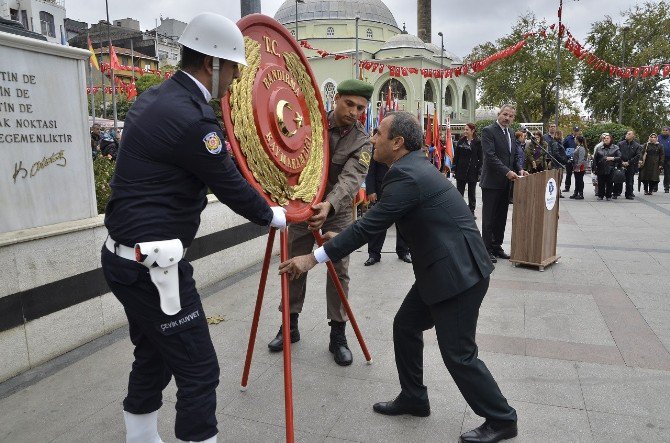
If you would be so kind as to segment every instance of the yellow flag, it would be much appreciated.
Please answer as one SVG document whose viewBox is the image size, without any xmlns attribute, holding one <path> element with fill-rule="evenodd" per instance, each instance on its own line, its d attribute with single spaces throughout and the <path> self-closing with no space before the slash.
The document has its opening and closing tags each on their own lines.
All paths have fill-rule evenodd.
<svg viewBox="0 0 670 443">
<path fill-rule="evenodd" d="M 87 38 L 88 42 L 88 48 L 91 54 L 90 58 L 90 62 L 94 68 L 95 67 L 97 70 L 101 70 L 100 69 L 97 58 L 93 49 L 92 43 L 91 42 L 90 37 Z"/>
</svg>

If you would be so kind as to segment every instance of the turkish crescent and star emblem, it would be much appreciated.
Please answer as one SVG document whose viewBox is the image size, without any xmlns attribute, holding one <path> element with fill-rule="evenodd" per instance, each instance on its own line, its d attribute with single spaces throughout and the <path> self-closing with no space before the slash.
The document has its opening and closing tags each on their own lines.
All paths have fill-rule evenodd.
<svg viewBox="0 0 670 443">
<path fill-rule="evenodd" d="M 245 38 L 245 47 L 248 66 L 241 69 L 240 77 L 232 83 L 227 100 L 222 100 L 223 115 L 229 140 L 242 174 L 271 204 L 279 204 L 287 209 L 287 220 L 294 222 L 306 220 L 312 213 L 311 206 L 322 200 L 327 180 L 329 152 L 328 143 L 328 126 L 320 93 L 312 71 L 302 51 L 285 27 L 269 17 L 258 14 L 252 14 L 241 19 L 238 24 Z"/>
</svg>

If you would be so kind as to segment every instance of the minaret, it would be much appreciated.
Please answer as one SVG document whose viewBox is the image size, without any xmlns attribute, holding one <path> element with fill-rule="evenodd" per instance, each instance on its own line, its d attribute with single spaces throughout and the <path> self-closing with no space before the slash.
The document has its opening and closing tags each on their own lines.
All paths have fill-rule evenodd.
<svg viewBox="0 0 670 443">
<path fill-rule="evenodd" d="M 241 17 L 254 13 L 261 13 L 261 4 L 260 0 L 240 0 L 241 10 Z"/>
<path fill-rule="evenodd" d="M 431 43 L 431 0 L 417 0 L 417 35 L 423 42 L 427 43 Z"/>
</svg>

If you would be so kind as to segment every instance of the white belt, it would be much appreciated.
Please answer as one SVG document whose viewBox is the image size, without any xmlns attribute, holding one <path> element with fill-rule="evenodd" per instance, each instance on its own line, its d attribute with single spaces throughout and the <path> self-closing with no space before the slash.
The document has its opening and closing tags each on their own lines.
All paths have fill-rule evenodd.
<svg viewBox="0 0 670 443">
<path fill-rule="evenodd" d="M 107 249 L 111 252 L 121 257 L 129 260 L 136 261 L 135 249 L 121 244 L 117 244 L 112 238 L 108 236 L 105 242 Z"/>
</svg>

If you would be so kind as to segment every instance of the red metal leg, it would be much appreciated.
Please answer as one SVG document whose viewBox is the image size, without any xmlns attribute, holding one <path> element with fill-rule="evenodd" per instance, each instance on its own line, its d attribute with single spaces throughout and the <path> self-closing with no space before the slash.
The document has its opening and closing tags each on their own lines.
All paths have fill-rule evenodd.
<svg viewBox="0 0 670 443">
<path fill-rule="evenodd" d="M 359 328 L 344 292 L 343 288 L 340 282 L 335 269 L 332 263 L 329 260 L 326 264 L 331 279 L 335 285 L 345 310 L 348 316 L 362 350 L 368 364 L 371 364 L 372 359 Z M 319 246 L 323 245 L 324 240 L 318 231 L 313 231 L 314 236 Z"/>
<path fill-rule="evenodd" d="M 261 274 L 255 309 L 250 334 L 241 385 L 241 390 L 246 390 L 248 383 L 250 368 L 258 326 L 269 267 L 276 230 L 276 228 L 270 228 Z"/>
<path fill-rule="evenodd" d="M 286 443 L 294 443 L 293 410 L 292 385 L 290 326 L 289 303 L 289 277 L 287 273 L 281 275 L 282 311 L 283 345 L 284 369 L 285 405 L 286 437 Z M 281 262 L 288 260 L 288 231 L 280 231 L 280 243 L 281 249 L 280 254 Z"/>
</svg>

